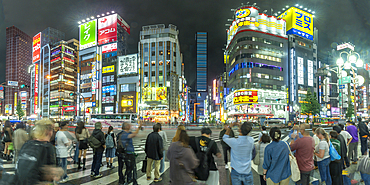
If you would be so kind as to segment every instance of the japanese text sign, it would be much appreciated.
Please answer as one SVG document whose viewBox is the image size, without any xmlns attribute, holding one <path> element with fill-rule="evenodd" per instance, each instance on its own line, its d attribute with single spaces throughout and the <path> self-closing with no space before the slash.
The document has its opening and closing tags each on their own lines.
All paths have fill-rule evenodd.
<svg viewBox="0 0 370 185">
<path fill-rule="evenodd" d="M 235 105 L 239 104 L 243 104 L 258 103 L 258 91 L 256 90 L 238 90 L 234 92 L 233 104 Z"/>
<path fill-rule="evenodd" d="M 314 20 L 313 15 L 309 13 L 294 7 L 291 7 L 279 16 L 278 18 L 282 18 L 282 19 L 286 20 L 286 34 L 292 34 L 300 36 L 310 40 L 313 40 Z"/>
<path fill-rule="evenodd" d="M 137 54 L 130 54 L 132 55 L 120 56 L 118 59 L 119 63 L 118 64 L 118 70 L 117 74 L 120 75 L 130 74 L 133 73 L 137 73 L 137 70 L 138 58 Z"/>
<path fill-rule="evenodd" d="M 97 27 L 97 23 L 96 19 L 91 21 L 80 25 L 80 30 L 79 34 L 80 38 L 80 50 L 86 49 L 87 48 L 92 47 L 97 45 L 97 31 L 96 33 Z"/>
<path fill-rule="evenodd" d="M 33 51 L 33 55 L 32 53 L 33 57 L 33 63 L 38 62 L 36 61 L 40 60 L 41 50 L 41 32 L 39 33 L 33 37 L 33 45 L 32 43 Z"/>
</svg>

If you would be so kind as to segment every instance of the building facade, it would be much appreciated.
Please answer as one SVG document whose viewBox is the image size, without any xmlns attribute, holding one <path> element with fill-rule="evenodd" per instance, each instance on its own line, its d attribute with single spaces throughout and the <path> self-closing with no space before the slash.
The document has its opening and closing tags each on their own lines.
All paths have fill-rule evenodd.
<svg viewBox="0 0 370 185">
<path fill-rule="evenodd" d="M 176 26 L 170 24 L 167 28 L 164 24 L 159 24 L 157 25 L 143 26 L 140 35 L 139 49 L 140 67 L 140 85 L 141 95 L 140 99 L 141 103 L 141 114 L 143 118 L 149 121 L 163 122 L 166 123 L 176 121 L 179 117 L 179 96 L 184 90 L 184 80 L 182 72 L 182 55 L 180 52 L 180 46 L 178 36 L 179 32 Z"/>
<path fill-rule="evenodd" d="M 5 100 L 3 106 L 5 103 L 5 110 L 4 115 L 15 115 L 16 109 L 20 95 L 21 91 L 26 91 L 26 100 L 22 108 L 28 108 L 24 110 L 29 110 L 30 105 L 27 101 L 29 97 L 29 88 L 21 89 L 17 89 L 23 84 L 30 86 L 30 82 L 29 77 L 27 71 L 28 67 L 32 62 L 32 37 L 31 37 L 19 29 L 14 26 L 6 28 L 6 82 L 12 81 L 13 82 L 17 82 L 18 86 L 17 84 L 14 89 L 9 87 L 5 88 Z M 28 111 L 26 111 L 26 116 Z M 23 98 L 22 103 L 23 105 Z"/>
</svg>

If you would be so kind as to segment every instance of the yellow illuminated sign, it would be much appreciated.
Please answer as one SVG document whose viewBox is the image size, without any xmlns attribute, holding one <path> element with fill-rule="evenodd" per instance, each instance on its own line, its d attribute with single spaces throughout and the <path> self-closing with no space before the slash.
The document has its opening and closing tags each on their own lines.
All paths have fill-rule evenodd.
<svg viewBox="0 0 370 185">
<path fill-rule="evenodd" d="M 248 17 L 251 13 L 250 9 L 241 9 L 237 11 L 236 12 L 236 16 L 237 18 L 241 18 Z"/>
<path fill-rule="evenodd" d="M 103 67 L 102 73 L 109 73 L 114 72 L 114 65 L 109 66 Z"/>
<path fill-rule="evenodd" d="M 121 103 L 121 107 L 132 107 L 133 105 L 133 100 L 122 100 Z"/>
<path fill-rule="evenodd" d="M 239 90 L 234 92 L 233 104 L 236 105 L 241 104 L 245 104 L 258 103 L 258 90 Z"/>
<path fill-rule="evenodd" d="M 309 13 L 294 7 L 291 7 L 279 16 L 278 18 L 284 19 L 286 22 L 286 34 L 292 34 L 300 36 L 313 41 L 314 18 L 313 15 Z"/>
</svg>

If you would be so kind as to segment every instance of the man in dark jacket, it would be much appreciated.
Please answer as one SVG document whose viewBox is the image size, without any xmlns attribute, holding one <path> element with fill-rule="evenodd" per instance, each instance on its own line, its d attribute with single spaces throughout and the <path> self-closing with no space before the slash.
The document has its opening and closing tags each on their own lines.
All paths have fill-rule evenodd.
<svg viewBox="0 0 370 185">
<path fill-rule="evenodd" d="M 97 178 L 102 177 L 102 174 L 99 174 L 100 164 L 101 166 L 102 157 L 105 147 L 105 140 L 104 133 L 101 131 L 102 127 L 101 122 L 97 122 L 96 124 L 95 122 L 95 128 L 92 133 L 91 137 L 95 137 L 98 141 L 99 140 L 101 144 L 98 148 L 94 148 L 93 151 L 93 161 L 91 171 L 91 176 Z"/>
<path fill-rule="evenodd" d="M 347 150 L 346 143 L 347 143 L 344 138 L 340 133 L 341 131 L 341 127 L 337 125 L 335 126 L 333 126 L 333 130 L 337 132 L 338 134 L 337 139 L 339 140 L 340 144 L 341 151 L 339 152 L 341 156 L 341 160 L 343 169 L 344 169 L 350 165 L 351 164 L 345 164 L 346 158 L 348 158 L 347 154 Z"/>
<path fill-rule="evenodd" d="M 229 127 L 229 123 L 225 123 L 224 126 L 223 131 L 222 129 L 219 135 L 219 139 L 221 140 L 221 144 L 223 151 L 224 160 L 225 164 L 225 169 L 228 169 L 228 152 L 230 152 L 230 146 L 225 143 L 222 139 L 225 133 L 227 128 Z M 234 137 L 234 133 L 231 129 L 230 136 L 230 137 Z"/>
<path fill-rule="evenodd" d="M 368 123 L 362 122 L 361 118 L 358 118 L 359 122 L 358 126 L 359 130 L 359 133 L 361 145 L 361 152 L 363 156 L 366 151 L 367 151 L 368 147 L 368 142 L 369 132 L 367 124 Z"/>
<path fill-rule="evenodd" d="M 163 143 L 162 138 L 158 133 L 161 127 L 162 126 L 158 123 L 153 126 L 153 132 L 149 134 L 146 140 L 145 148 L 145 152 L 147 156 L 147 171 L 146 169 L 147 180 L 151 180 L 151 174 L 153 161 L 155 164 L 155 168 L 154 173 L 155 177 L 154 182 L 158 182 L 162 180 L 160 177 L 159 169 L 160 165 L 160 160 L 162 160 L 163 156 Z"/>
</svg>

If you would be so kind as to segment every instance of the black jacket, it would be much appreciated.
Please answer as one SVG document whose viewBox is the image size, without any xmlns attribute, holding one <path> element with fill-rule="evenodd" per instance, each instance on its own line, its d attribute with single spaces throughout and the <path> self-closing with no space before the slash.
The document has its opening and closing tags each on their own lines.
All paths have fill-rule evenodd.
<svg viewBox="0 0 370 185">
<path fill-rule="evenodd" d="M 219 137 L 220 141 L 221 139 L 221 145 L 224 147 L 229 147 L 222 139 L 224 135 L 226 132 L 226 130 L 224 129 L 220 132 Z M 231 128 L 231 131 L 229 135 L 231 137 L 235 137 L 234 134 L 233 130 Z"/>
<path fill-rule="evenodd" d="M 151 132 L 147 137 L 145 147 L 145 152 L 148 158 L 150 158 L 156 160 L 160 160 L 163 156 L 163 142 L 161 136 L 157 133 L 159 132 Z"/>
<path fill-rule="evenodd" d="M 359 132 L 360 137 L 367 136 L 369 136 L 369 132 L 368 127 L 364 122 L 361 122 L 358 124 Z"/>
<path fill-rule="evenodd" d="M 17 167 L 16 172 L 17 180 L 16 184 L 25 184 L 30 185 L 37 184 L 44 181 L 44 176 L 48 172 L 41 168 L 46 165 L 56 167 L 56 154 L 54 146 L 48 142 L 43 142 L 35 140 L 32 140 L 25 143 L 22 147 L 19 153 Z"/>
<path fill-rule="evenodd" d="M 97 139 L 101 142 L 101 146 L 94 151 L 95 152 L 104 152 L 104 148 L 103 145 L 105 145 L 105 137 L 103 132 L 99 129 L 94 129 L 91 136 L 95 137 Z"/>
</svg>

